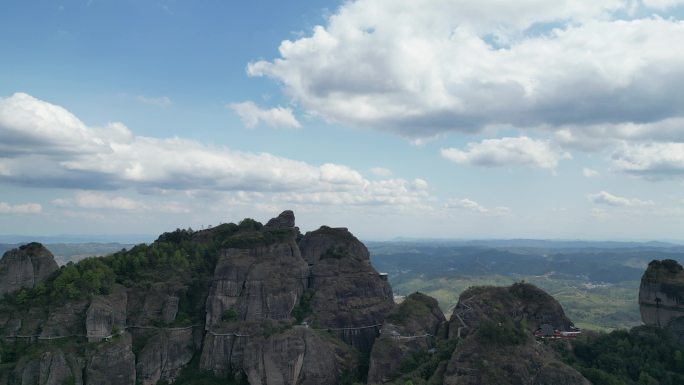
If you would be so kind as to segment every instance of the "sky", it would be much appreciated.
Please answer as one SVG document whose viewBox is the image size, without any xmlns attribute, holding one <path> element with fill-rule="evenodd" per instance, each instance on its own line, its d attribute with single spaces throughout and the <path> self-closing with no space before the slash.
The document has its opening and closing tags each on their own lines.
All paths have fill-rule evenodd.
<svg viewBox="0 0 684 385">
<path fill-rule="evenodd" d="M 267 1 L 95 0 L 63 1 L 7 0 L 0 8 L 0 235 L 113 234 L 157 234 L 179 228 L 199 229 L 248 217 L 263 221 L 291 208 L 303 232 L 324 225 L 347 227 L 361 239 L 424 238 L 519 238 L 633 240 L 684 240 L 684 0 L 447 0 Z"/>
</svg>

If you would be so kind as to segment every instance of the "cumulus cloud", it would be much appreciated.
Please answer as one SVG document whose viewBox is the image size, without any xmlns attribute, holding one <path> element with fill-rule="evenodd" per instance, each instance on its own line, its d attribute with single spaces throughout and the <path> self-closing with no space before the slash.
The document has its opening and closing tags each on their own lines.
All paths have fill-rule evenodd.
<svg viewBox="0 0 684 385">
<path fill-rule="evenodd" d="M 267 109 L 261 108 L 251 101 L 244 101 L 246 102 L 228 104 L 228 107 L 236 113 L 240 118 L 245 126 L 249 128 L 254 128 L 262 122 L 271 127 L 278 128 L 282 127 L 295 128 L 301 128 L 301 125 L 294 116 L 291 108 L 278 107 Z"/>
<path fill-rule="evenodd" d="M 359 172 L 343 165 L 328 163 L 318 166 L 266 153 L 253 153 L 236 151 L 223 147 L 207 146 L 195 141 L 179 138 L 162 139 L 133 135 L 122 123 L 111 123 L 101 128 L 87 126 L 67 110 L 25 94 L 17 94 L 0 100 L 0 136 L 4 138 L 0 146 L 0 182 L 38 187 L 42 186 L 94 190 L 115 190 L 133 188 L 148 192 L 175 191 L 250 192 L 278 194 L 291 201 L 295 196 L 323 197 L 318 200 L 351 199 L 357 195 L 361 203 L 384 204 L 413 203 L 428 200 L 427 182 L 422 180 L 408 181 L 402 179 L 368 180 Z M 158 209 L 156 205 L 145 204 L 122 197 L 94 192 L 79 192 L 73 198 L 54 203 L 77 207 L 135 209 L 140 207 Z"/>
<path fill-rule="evenodd" d="M 40 214 L 42 211 L 42 206 L 37 203 L 11 204 L 6 202 L 0 202 L 0 214 Z"/>
<path fill-rule="evenodd" d="M 456 163 L 490 167 L 513 166 L 526 166 L 554 170 L 560 160 L 571 156 L 570 155 L 552 146 L 549 141 L 537 140 L 522 136 L 524 137 L 506 137 L 498 139 L 487 139 L 477 143 L 469 143 L 465 149 L 450 148 L 442 149 L 441 153 L 443 157 Z"/>
<path fill-rule="evenodd" d="M 593 203 L 618 207 L 636 207 L 653 206 L 654 202 L 650 200 L 646 201 L 634 198 L 629 198 L 617 196 L 609 193 L 605 191 L 600 192 L 595 194 L 589 194 L 587 197 L 589 201 Z"/>
<path fill-rule="evenodd" d="M 457 200 L 451 200 L 444 205 L 445 208 L 450 209 L 461 209 L 478 213 L 483 215 L 492 216 L 500 216 L 508 214 L 511 210 L 507 207 L 502 207 L 488 208 L 481 205 L 475 201 L 467 198 Z"/>
<path fill-rule="evenodd" d="M 176 202 L 170 201 L 147 203 L 137 200 L 98 191 L 79 191 L 71 198 L 61 198 L 53 200 L 52 203 L 56 206 L 64 208 L 74 208 L 102 210 L 147 211 L 151 211 L 171 213 L 189 213 L 189 209 Z"/>
<path fill-rule="evenodd" d="M 598 171 L 590 168 L 583 168 L 583 175 L 588 178 L 598 177 L 600 174 Z"/>
<path fill-rule="evenodd" d="M 684 143 L 677 143 L 671 142 L 665 143 L 625 144 L 615 151 L 611 156 L 612 162 L 616 170 L 634 175 L 652 179 L 671 178 L 684 178 Z"/>
<path fill-rule="evenodd" d="M 626 0 L 574 1 L 527 0 L 514 2 L 429 0 L 424 1 L 360 0 L 345 3 L 321 25 L 315 27 L 310 35 L 280 43 L 278 58 L 253 62 L 247 66 L 248 76 L 267 76 L 281 83 L 285 94 L 310 114 L 327 120 L 391 131 L 410 138 L 430 137 L 445 131 L 474 132 L 489 126 L 562 128 L 590 125 L 656 122 L 684 115 L 684 51 L 674 49 L 684 38 L 684 23 L 674 18 L 629 16 L 647 14 L 681 3 L 676 0 L 652 0 L 641 3 Z"/>
</svg>

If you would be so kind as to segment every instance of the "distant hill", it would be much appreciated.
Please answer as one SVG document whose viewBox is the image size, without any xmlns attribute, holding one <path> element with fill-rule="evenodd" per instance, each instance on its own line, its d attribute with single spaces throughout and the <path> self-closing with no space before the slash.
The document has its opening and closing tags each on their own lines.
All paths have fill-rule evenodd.
<svg viewBox="0 0 684 385">
<path fill-rule="evenodd" d="M 75 262 L 87 257 L 108 255 L 124 249 L 128 249 L 135 246 L 131 244 L 113 243 L 115 242 L 107 243 L 87 242 L 89 243 L 56 243 L 43 245 L 54 255 L 56 261 L 59 265 L 63 265 L 71 261 Z M 0 256 L 7 251 L 19 247 L 26 242 L 9 244 L 7 243 L 0 243 Z"/>
</svg>

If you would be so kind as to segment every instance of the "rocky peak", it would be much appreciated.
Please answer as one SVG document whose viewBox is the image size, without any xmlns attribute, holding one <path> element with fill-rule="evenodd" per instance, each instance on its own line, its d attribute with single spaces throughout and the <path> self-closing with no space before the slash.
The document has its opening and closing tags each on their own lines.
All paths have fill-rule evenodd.
<svg viewBox="0 0 684 385">
<path fill-rule="evenodd" d="M 451 317 L 449 328 L 449 339 L 459 338 L 461 341 L 449 360 L 444 373 L 444 384 L 476 385 L 485 384 L 561 384 L 588 385 L 589 381 L 571 367 L 562 363 L 560 358 L 551 346 L 537 343 L 533 336 L 533 331 L 543 324 L 550 324 L 561 330 L 568 330 L 573 324 L 565 315 L 561 306 L 554 298 L 542 290 L 532 285 L 524 283 L 517 283 L 509 287 L 472 287 L 462 293 Z M 563 382 L 558 382 L 559 378 L 564 378 Z M 486 361 L 489 365 L 481 365 Z"/>
<path fill-rule="evenodd" d="M 270 219 L 264 227 L 267 229 L 271 229 L 275 230 L 282 229 L 290 229 L 295 227 L 295 217 L 293 211 L 289 210 L 285 210 L 275 218 Z"/>
<path fill-rule="evenodd" d="M 16 291 L 22 288 L 32 288 L 38 283 L 43 281 L 59 268 L 52 254 L 41 243 L 33 242 L 11 250 L 7 251 L 0 260 L 0 295 Z"/>
<path fill-rule="evenodd" d="M 303 258 L 311 265 L 317 264 L 321 259 L 328 258 L 339 258 L 347 257 L 362 261 L 369 262 L 369 253 L 364 244 L 360 241 L 346 228 L 333 228 L 326 226 L 321 226 L 319 229 L 312 232 L 307 232 L 299 243 Z"/>
<path fill-rule="evenodd" d="M 677 261 L 667 259 L 661 261 L 655 260 L 650 263 L 641 280 L 639 295 L 639 302 L 640 310 L 643 322 L 648 325 L 661 326 L 665 326 L 674 319 L 679 317 L 684 316 L 684 272 L 682 267 Z"/>
</svg>

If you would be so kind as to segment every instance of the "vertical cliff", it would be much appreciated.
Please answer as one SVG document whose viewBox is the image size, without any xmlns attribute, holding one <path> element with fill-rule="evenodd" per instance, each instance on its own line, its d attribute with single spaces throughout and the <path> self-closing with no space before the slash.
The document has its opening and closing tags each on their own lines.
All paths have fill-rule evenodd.
<svg viewBox="0 0 684 385">
<path fill-rule="evenodd" d="M 677 262 L 673 260 L 665 260 L 661 261 L 653 260 L 648 266 L 642 277 L 639 292 L 639 304 L 642 320 L 647 325 L 659 326 L 663 327 L 669 324 L 673 320 L 684 315 L 684 272 L 681 265 Z"/>
<path fill-rule="evenodd" d="M 9 293 L 14 292 L 22 288 L 32 288 L 37 284 L 45 280 L 54 272 L 58 270 L 58 266 L 54 259 L 54 257 L 42 244 L 33 242 L 6 252 L 0 260 L 0 296 Z"/>
<path fill-rule="evenodd" d="M 329 329 L 350 345 L 362 351 L 369 352 L 387 313 L 394 307 L 392 290 L 385 277 L 381 276 L 370 264 L 368 249 L 345 228 L 332 228 L 324 226 L 317 230 L 306 234 L 299 243 L 302 255 L 309 265 L 310 271 L 308 286 L 311 297 L 311 314 L 306 320 L 316 328 Z"/>
</svg>

